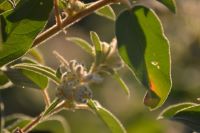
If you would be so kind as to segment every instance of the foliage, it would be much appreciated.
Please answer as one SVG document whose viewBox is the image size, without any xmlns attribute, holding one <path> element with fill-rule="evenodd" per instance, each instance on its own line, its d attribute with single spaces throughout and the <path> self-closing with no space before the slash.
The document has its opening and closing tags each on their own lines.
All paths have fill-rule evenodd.
<svg viewBox="0 0 200 133">
<path fill-rule="evenodd" d="M 2 132 L 29 132 L 48 131 L 54 133 L 67 133 L 71 131 L 64 118 L 53 115 L 64 109 L 71 110 L 78 110 L 80 109 L 92 111 L 102 120 L 113 133 L 125 133 L 126 130 L 121 122 L 109 111 L 100 105 L 98 101 L 94 100 L 92 84 L 102 84 L 104 79 L 109 76 L 116 80 L 128 97 L 130 96 L 130 91 L 126 83 L 121 76 L 119 71 L 124 68 L 129 69 L 138 81 L 147 91 L 144 98 L 144 104 L 152 110 L 156 109 L 163 105 L 169 94 L 171 89 L 171 66 L 169 42 L 164 34 L 161 22 L 155 12 L 151 9 L 143 5 L 138 5 L 127 0 L 102 0 L 85 4 L 82 1 L 60 0 L 0 0 L 0 25 L 1 29 L 0 48 L 0 77 L 1 89 L 7 89 L 12 86 L 22 88 L 32 88 L 37 90 L 44 94 L 44 100 L 46 103 L 46 107 L 43 112 L 35 118 L 22 115 L 17 115 L 9 116 L 1 120 L 1 128 Z M 108 19 L 115 22 L 115 35 L 110 43 L 102 41 L 98 34 L 92 30 L 90 34 L 91 43 L 77 37 L 67 37 L 67 40 L 72 42 L 80 47 L 93 58 L 92 64 L 87 68 L 79 62 L 75 60 L 66 61 L 58 52 L 54 51 L 56 57 L 60 64 L 55 70 L 43 64 L 42 57 L 37 51 L 33 52 L 39 44 L 53 36 L 58 32 L 62 31 L 74 24 L 91 13 L 95 13 Z M 199 126 L 200 109 L 198 104 L 190 103 L 186 103 L 170 107 L 162 112 L 159 118 L 165 118 L 179 121 L 189 126 L 195 131 L 200 131 Z M 50 102 L 49 95 L 46 90 L 50 81 L 54 82 L 56 86 L 55 99 Z M 116 17 L 115 13 L 110 5 L 119 3 L 126 4 L 128 8 L 124 10 Z M 174 13 L 176 12 L 175 2 L 172 0 L 157 0 Z M 46 27 L 52 10 L 53 10 L 56 22 L 52 27 Z M 28 55 L 34 57 L 33 59 L 27 58 Z M 4 108 L 1 108 L 2 113 Z"/>
</svg>

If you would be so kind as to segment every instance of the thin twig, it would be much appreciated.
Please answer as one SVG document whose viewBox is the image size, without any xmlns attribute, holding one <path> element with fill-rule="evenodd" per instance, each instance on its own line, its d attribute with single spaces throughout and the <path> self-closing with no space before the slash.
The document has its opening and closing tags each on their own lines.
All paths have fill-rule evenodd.
<svg viewBox="0 0 200 133">
<path fill-rule="evenodd" d="M 62 28 L 62 20 L 59 13 L 58 2 L 58 0 L 54 0 L 54 13 L 56 21 L 56 23 L 58 26 L 58 28 L 59 26 L 61 30 Z"/>
<path fill-rule="evenodd" d="M 49 108 L 50 102 L 50 100 L 49 95 L 46 89 L 42 91 L 43 98 L 47 108 L 48 106 Z"/>
<path fill-rule="evenodd" d="M 22 129 L 22 131 L 23 133 L 27 133 L 34 127 L 38 124 L 42 117 L 40 114 L 38 117 L 37 117 L 26 126 Z"/>
<path fill-rule="evenodd" d="M 67 28 L 72 25 L 79 21 L 83 18 L 89 15 L 95 11 L 96 10 L 106 5 L 117 2 L 117 0 L 100 0 L 96 2 L 95 2 L 87 7 L 87 8 L 79 12 L 73 16 L 65 18 L 62 22 L 62 27 Z M 36 46 L 37 45 L 38 45 L 51 37 L 52 37 L 61 30 L 59 26 L 57 24 L 53 26 L 39 35 L 38 36 L 33 43 L 32 47 Z"/>
</svg>

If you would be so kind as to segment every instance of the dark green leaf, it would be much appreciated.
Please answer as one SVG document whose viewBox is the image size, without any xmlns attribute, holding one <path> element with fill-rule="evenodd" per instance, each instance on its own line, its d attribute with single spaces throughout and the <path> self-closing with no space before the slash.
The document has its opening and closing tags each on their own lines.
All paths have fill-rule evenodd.
<svg viewBox="0 0 200 133">
<path fill-rule="evenodd" d="M 89 100 L 88 104 L 92 110 L 94 110 L 97 114 L 105 123 L 110 129 L 112 132 L 113 133 L 126 133 L 126 130 L 125 129 L 118 119 L 110 112 L 101 106 L 97 101 Z"/>
<path fill-rule="evenodd" d="M 176 13 L 176 5 L 174 0 L 157 0 L 164 5 L 170 10 L 174 13 Z"/>
<path fill-rule="evenodd" d="M 57 84 L 61 83 L 60 82 L 60 80 L 61 79 L 57 78 L 56 73 L 54 70 L 46 66 L 38 65 L 40 64 L 25 63 L 20 63 L 22 64 L 17 64 L 11 67 L 14 69 L 19 69 L 33 71 L 35 73 L 37 73 L 44 76 L 49 78 Z"/>
<path fill-rule="evenodd" d="M 180 122 L 191 128 L 193 130 L 197 132 L 200 132 L 200 106 L 199 104 L 191 103 L 184 103 L 182 104 L 181 104 L 170 107 L 164 111 L 161 115 L 161 118 L 166 118 Z"/>
<path fill-rule="evenodd" d="M 66 39 L 74 43 L 80 47 L 88 53 L 88 54 L 93 55 L 94 55 L 92 47 L 88 42 L 80 38 L 74 37 L 69 37 Z"/>
<path fill-rule="evenodd" d="M 158 119 L 165 119 L 163 118 L 169 119 L 173 118 L 173 117 L 178 111 L 183 109 L 186 108 L 197 105 L 194 103 L 182 103 L 180 104 L 174 105 L 167 108 L 159 115 Z"/>
<path fill-rule="evenodd" d="M 45 77 L 45 76 L 35 72 L 28 70 L 19 70 L 10 68 L 10 66 L 7 66 L 4 71 L 4 72 L 7 76 L 16 86 L 29 88 L 44 89 L 47 87 L 48 83 L 48 78 Z M 28 64 L 33 64 L 35 63 L 31 61 L 33 60 L 28 60 L 28 58 L 24 59 L 26 60 L 20 59 L 22 60 L 18 60 L 11 64 L 9 65 L 13 65 L 17 63 L 26 62 L 32 62 Z"/>
<path fill-rule="evenodd" d="M 38 34 L 40 32 L 41 32 L 45 25 L 47 21 L 50 12 L 52 8 L 53 4 L 52 0 L 21 0 L 15 9 L 11 11 L 3 13 L 1 16 L 1 26 L 2 38 L 2 42 L 0 42 L 0 66 L 1 66 L 14 60 L 25 54 L 27 51 L 31 46 L 35 38 Z"/>
<path fill-rule="evenodd" d="M 56 77 L 60 79 L 62 78 L 62 75 L 61 66 L 59 66 L 56 71 Z"/>
<path fill-rule="evenodd" d="M 142 6 L 134 6 L 131 10 L 127 10 L 121 13 L 117 19 L 116 24 L 116 34 L 118 42 L 120 53 L 123 59 L 133 70 L 138 80 L 146 87 L 148 91 L 144 99 L 144 103 L 152 109 L 160 107 L 165 101 L 168 96 L 171 88 L 170 65 L 170 57 L 168 40 L 166 38 L 163 33 L 162 27 L 158 18 L 152 10 Z"/>
<path fill-rule="evenodd" d="M 111 6 L 107 5 L 103 7 L 96 11 L 95 13 L 101 16 L 105 17 L 114 21 L 116 18 L 116 16 Z"/>
<path fill-rule="evenodd" d="M 0 72 L 0 86 L 6 84 L 8 81 L 9 83 L 9 80 L 7 76 L 1 71 Z"/>
</svg>

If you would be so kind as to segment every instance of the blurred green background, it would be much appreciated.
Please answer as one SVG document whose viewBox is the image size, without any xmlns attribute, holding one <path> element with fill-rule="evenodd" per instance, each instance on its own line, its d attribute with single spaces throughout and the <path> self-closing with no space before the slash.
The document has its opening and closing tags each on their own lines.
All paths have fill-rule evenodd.
<svg viewBox="0 0 200 133">
<path fill-rule="evenodd" d="M 106 78 L 102 84 L 98 85 L 93 88 L 94 98 L 100 101 L 101 104 L 115 114 L 122 122 L 128 131 L 128 133 L 192 133 L 191 130 L 181 124 L 175 122 L 164 120 L 156 120 L 157 117 L 163 109 L 172 104 L 183 102 L 198 102 L 197 99 L 200 95 L 200 17 L 199 12 L 200 4 L 200 0 L 177 0 L 177 14 L 174 15 L 163 6 L 155 1 L 145 0 L 140 0 L 141 3 L 151 7 L 154 9 L 162 21 L 165 33 L 171 43 L 172 73 L 173 85 L 171 93 L 165 104 L 158 110 L 150 112 L 147 107 L 144 106 L 142 102 L 145 91 L 126 70 L 122 70 L 123 76 L 131 91 L 131 97 L 127 98 L 126 94 L 120 89 L 116 81 L 110 78 Z M 55 49 L 68 60 L 75 59 L 88 66 L 90 65 L 92 58 L 77 46 L 65 40 L 65 36 L 76 36 L 81 37 L 89 41 L 89 31 L 96 31 L 103 41 L 110 42 L 114 36 L 114 22 L 95 15 L 91 15 L 67 30 L 67 34 L 62 33 L 50 39 L 38 47 L 38 48 L 43 54 L 47 65 L 55 69 L 59 64 L 52 52 Z M 44 108 L 44 104 L 41 93 L 38 91 L 33 89 L 19 88 L 9 88 L 11 89 L 1 90 L 2 96 L 5 106 L 5 110 L 4 114 L 7 115 L 15 113 L 24 113 L 28 115 L 35 116 L 39 114 Z M 90 112 L 86 111 L 63 111 L 59 114 L 65 117 L 72 133 L 109 133 L 109 130 L 100 119 Z M 54 97 L 55 87 L 52 83 L 48 89 L 48 90 L 52 98 Z M 119 6 L 115 5 L 113 7 L 118 15 L 120 9 Z"/>
</svg>

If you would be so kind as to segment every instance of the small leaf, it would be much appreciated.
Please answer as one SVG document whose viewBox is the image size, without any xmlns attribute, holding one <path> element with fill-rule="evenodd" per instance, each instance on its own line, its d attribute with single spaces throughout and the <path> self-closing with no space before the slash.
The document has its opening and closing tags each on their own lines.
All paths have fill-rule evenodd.
<svg viewBox="0 0 200 133">
<path fill-rule="evenodd" d="M 94 44 L 95 52 L 95 56 L 96 56 L 95 60 L 95 64 L 98 66 L 101 61 L 102 57 L 101 58 L 102 54 L 101 55 L 102 51 L 101 42 L 99 36 L 97 35 L 98 34 L 92 31 L 91 33 L 90 31 L 90 36 L 93 46 Z"/>
<path fill-rule="evenodd" d="M 101 106 L 97 101 L 89 100 L 88 104 L 92 110 L 94 110 L 97 114 L 105 123 L 110 129 L 112 132 L 113 133 L 126 133 L 126 130 L 125 129 L 118 119 L 110 112 Z"/>
<path fill-rule="evenodd" d="M 43 64 L 45 63 L 44 59 L 42 55 L 38 49 L 34 48 L 34 49 L 29 50 L 28 54 L 32 56 L 30 57 L 33 57 L 38 63 Z"/>
<path fill-rule="evenodd" d="M 40 65 L 28 63 L 20 63 L 22 64 L 17 64 L 13 66 L 12 67 L 12 68 L 19 69 L 27 70 L 32 71 L 36 73 L 38 73 L 45 76 L 49 78 L 57 84 L 61 83 L 60 82 L 60 78 L 59 80 L 56 76 L 56 72 L 52 69 L 48 67 Z"/>
<path fill-rule="evenodd" d="M 114 77 L 118 83 L 119 83 L 121 87 L 125 92 L 128 96 L 129 98 L 130 94 L 130 91 L 128 87 L 120 76 L 118 72 L 116 71 L 113 76 L 114 76 Z"/>
<path fill-rule="evenodd" d="M 44 111 L 43 116 L 44 116 L 48 115 L 51 111 L 55 109 L 56 106 L 60 103 L 60 99 L 56 99 L 58 98 L 54 99 L 50 106 Z"/>
<path fill-rule="evenodd" d="M 176 13 L 176 5 L 174 0 L 156 0 L 158 1 L 164 5 L 170 10 L 174 13 Z"/>
<path fill-rule="evenodd" d="M 26 53 L 31 47 L 33 42 L 36 37 L 43 29 L 48 19 L 48 18 L 53 6 L 53 0 L 20 0 L 15 9 L 7 12 L 4 12 L 0 17 L 0 23 L 2 39 L 0 43 L 0 66 L 2 66 L 20 57 Z"/>
<path fill-rule="evenodd" d="M 7 76 L 1 71 L 0 72 L 0 86 L 6 84 L 8 81 L 9 83 L 9 80 Z"/>
<path fill-rule="evenodd" d="M 9 131 L 11 132 L 17 128 L 17 127 L 22 128 L 31 121 L 32 118 L 28 116 L 21 114 L 12 114 L 14 115 L 10 115 L 6 117 L 5 118 L 5 128 Z"/>
<path fill-rule="evenodd" d="M 142 6 L 135 6 L 130 10 L 126 10 L 120 14 L 116 21 L 116 33 L 120 54 L 125 62 L 132 68 L 138 81 L 141 82 L 148 91 L 144 99 L 144 103 L 152 109 L 155 109 L 161 106 L 165 101 L 171 89 L 171 79 L 170 70 L 171 72 L 170 63 L 170 58 L 169 43 L 164 34 L 163 33 L 162 26 L 156 14 L 152 10 Z"/>
<path fill-rule="evenodd" d="M 191 128 L 193 131 L 200 132 L 200 106 L 199 104 L 191 103 L 182 103 L 184 104 L 180 104 L 170 107 L 164 111 L 161 115 L 161 118 L 166 118 L 176 121 L 180 122 Z"/>
<path fill-rule="evenodd" d="M 107 18 L 114 21 L 116 18 L 115 12 L 113 10 L 111 6 L 107 5 L 101 8 L 95 12 L 96 14 Z"/>
<path fill-rule="evenodd" d="M 84 51 L 93 56 L 94 55 L 92 46 L 86 41 L 80 38 L 76 37 L 69 37 L 66 39 L 74 43 L 83 49 Z"/>
<path fill-rule="evenodd" d="M 101 51 L 102 50 L 101 43 L 100 39 L 96 32 L 91 31 L 90 34 L 90 36 L 93 46 L 94 44 L 95 50 L 97 53 Z"/>
<path fill-rule="evenodd" d="M 56 76 L 57 78 L 61 79 L 62 75 L 61 66 L 59 66 L 56 71 Z"/>
<path fill-rule="evenodd" d="M 42 89 L 42 90 L 46 88 L 48 84 L 48 78 L 46 78 L 46 77 L 42 75 L 29 70 L 21 70 L 11 69 L 10 66 L 15 64 L 17 63 L 26 62 L 31 62 L 28 64 L 32 64 L 36 63 L 31 60 L 27 58 L 23 58 L 21 59 L 20 59 L 16 61 L 9 65 L 9 66 L 5 67 L 4 72 L 7 76 L 12 82 L 14 84 L 19 87 L 34 88 L 38 89 Z"/>
</svg>

